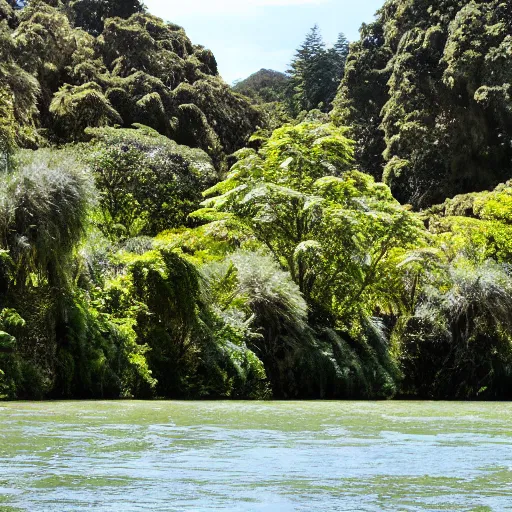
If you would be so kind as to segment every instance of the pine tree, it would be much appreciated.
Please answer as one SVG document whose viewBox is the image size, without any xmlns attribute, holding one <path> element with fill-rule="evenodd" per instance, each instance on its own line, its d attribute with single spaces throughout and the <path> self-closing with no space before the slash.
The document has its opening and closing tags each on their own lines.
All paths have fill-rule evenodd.
<svg viewBox="0 0 512 512">
<path fill-rule="evenodd" d="M 346 59 L 348 54 L 348 41 L 344 35 L 340 34 L 334 47 L 327 50 L 318 26 L 316 24 L 307 35 L 305 41 L 297 51 L 294 59 L 288 72 L 291 79 L 288 89 L 289 107 L 293 115 L 297 115 L 301 111 L 319 108 L 324 111 L 329 111 L 344 73 Z"/>
<path fill-rule="evenodd" d="M 325 44 L 321 35 L 318 25 L 315 25 L 307 35 L 305 41 L 297 51 L 294 59 L 291 64 L 291 68 L 288 72 L 291 77 L 289 88 L 289 102 L 291 111 L 296 115 L 303 110 L 310 110 L 317 107 L 320 101 L 316 101 L 319 96 L 319 81 L 318 74 L 320 61 L 325 54 Z"/>
<path fill-rule="evenodd" d="M 339 87 L 345 73 L 345 67 L 347 58 L 349 51 L 349 43 L 346 37 L 343 33 L 340 33 L 336 42 L 333 47 L 329 49 L 325 56 L 324 73 L 324 97 L 323 102 L 325 106 L 324 110 L 331 110 L 333 102 L 336 96 Z"/>
<path fill-rule="evenodd" d="M 343 77 L 345 68 L 346 61 L 349 53 L 349 41 L 343 33 L 340 33 L 336 42 L 333 47 L 333 50 L 336 55 L 337 73 L 337 77 L 340 82 Z"/>
</svg>

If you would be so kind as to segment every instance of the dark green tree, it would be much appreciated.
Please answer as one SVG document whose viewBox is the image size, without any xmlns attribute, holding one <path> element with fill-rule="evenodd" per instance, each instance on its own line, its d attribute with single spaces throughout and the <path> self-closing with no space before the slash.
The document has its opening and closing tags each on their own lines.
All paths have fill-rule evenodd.
<svg viewBox="0 0 512 512">
<path fill-rule="evenodd" d="M 344 72 L 344 67 L 348 50 L 347 40 L 341 33 L 334 47 L 327 50 L 319 29 L 316 24 L 307 35 L 305 41 L 297 51 L 289 71 L 290 79 L 287 96 L 290 109 L 295 116 L 302 111 L 309 111 L 320 107 L 325 112 L 329 110 Z"/>
<path fill-rule="evenodd" d="M 203 151 L 179 145 L 149 128 L 140 126 L 138 130 L 106 128 L 87 129 L 87 135 L 94 138 L 87 159 L 93 172 L 100 197 L 101 220 L 98 225 L 104 233 L 112 239 L 133 237 L 143 235 L 154 236 L 166 229 L 179 227 L 186 223 L 188 215 L 198 207 L 201 196 L 201 190 L 215 182 L 216 174 L 210 159 Z"/>
<path fill-rule="evenodd" d="M 321 35 L 318 25 L 315 25 L 307 35 L 305 41 L 297 51 L 294 59 L 288 72 L 290 76 L 290 82 L 288 90 L 289 102 L 291 111 L 296 114 L 303 110 L 311 110 L 318 107 L 322 100 L 321 87 L 318 75 L 325 52 L 325 44 Z"/>
<path fill-rule="evenodd" d="M 377 21 L 369 25 L 363 24 L 360 30 L 360 40 L 352 44 L 347 60 L 343 79 L 334 102 L 332 116 L 334 122 L 339 125 L 345 125 L 349 127 L 351 136 L 356 142 L 356 162 L 361 170 L 370 174 L 375 178 L 381 180 L 384 163 L 383 153 L 385 149 L 384 135 L 381 129 L 381 111 L 388 98 L 387 82 L 390 74 L 386 67 L 392 53 L 385 45 L 382 21 Z"/>
<path fill-rule="evenodd" d="M 131 15 L 144 10 L 144 4 L 139 0 L 76 0 L 69 2 L 74 16 L 75 25 L 94 35 L 99 35 L 103 30 L 105 20 L 112 17 L 129 18 Z"/>
<path fill-rule="evenodd" d="M 191 42 L 182 28 L 146 13 L 139 2 L 76 0 L 72 2 L 33 0 L 15 16 L 18 25 L 15 32 L 7 23 L 14 11 L 4 0 L 0 0 L 0 18 L 7 17 L 0 25 L 0 91 L 6 100 L 2 106 L 4 124 L 13 116 L 20 122 L 21 117 L 27 117 L 27 107 L 32 106 L 28 122 L 42 129 L 42 133 L 54 142 L 70 142 L 83 139 L 84 128 L 116 124 L 129 128 L 134 123 L 144 124 L 181 143 L 204 149 L 212 156 L 219 167 L 223 166 L 227 155 L 244 146 L 250 136 L 261 125 L 262 117 L 247 99 L 233 93 L 218 75 L 217 63 L 212 52 Z M 81 13 L 100 25 L 92 30 L 86 22 L 80 22 Z M 23 138 L 22 145 L 35 144 L 22 130 L 18 130 L 18 139 Z M 14 93 L 9 83 L 16 84 Z M 101 28 L 101 35 L 95 37 Z"/>
<path fill-rule="evenodd" d="M 19 54 L 13 34 L 6 21 L 0 21 L 0 152 L 12 148 L 15 142 L 22 144 L 30 144 L 34 142 L 34 123 L 37 113 L 37 103 L 39 92 L 39 85 L 36 79 L 15 62 Z"/>
<path fill-rule="evenodd" d="M 338 89 L 345 72 L 346 62 L 349 52 L 349 44 L 348 40 L 344 34 L 340 33 L 336 42 L 333 47 L 329 49 L 326 55 L 326 64 L 331 72 L 330 80 L 327 78 L 326 87 L 326 99 L 325 104 L 330 106 L 335 98 Z"/>
</svg>

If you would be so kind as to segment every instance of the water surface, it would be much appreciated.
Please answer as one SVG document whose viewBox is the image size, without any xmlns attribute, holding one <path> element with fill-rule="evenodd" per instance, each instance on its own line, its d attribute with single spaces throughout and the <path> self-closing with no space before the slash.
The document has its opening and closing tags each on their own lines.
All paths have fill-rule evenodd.
<svg viewBox="0 0 512 512">
<path fill-rule="evenodd" d="M 61 402 L 53 403 L 0 403 L 0 512 L 165 511 L 337 511 L 512 511 L 512 404 L 496 403 L 364 402 Z"/>
</svg>

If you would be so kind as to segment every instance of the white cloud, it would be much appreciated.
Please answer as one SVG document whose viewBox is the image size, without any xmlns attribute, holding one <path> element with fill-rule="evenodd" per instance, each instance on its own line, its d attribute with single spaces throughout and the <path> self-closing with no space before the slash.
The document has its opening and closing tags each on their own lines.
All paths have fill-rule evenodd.
<svg viewBox="0 0 512 512">
<path fill-rule="evenodd" d="M 179 0 L 175 1 L 161 0 L 145 0 L 145 3 L 151 12 L 165 18 L 176 18 L 181 16 L 194 15 L 199 16 L 217 14 L 233 14 L 237 15 L 244 14 L 251 14 L 266 7 L 291 6 L 327 4 L 330 0 Z"/>
</svg>

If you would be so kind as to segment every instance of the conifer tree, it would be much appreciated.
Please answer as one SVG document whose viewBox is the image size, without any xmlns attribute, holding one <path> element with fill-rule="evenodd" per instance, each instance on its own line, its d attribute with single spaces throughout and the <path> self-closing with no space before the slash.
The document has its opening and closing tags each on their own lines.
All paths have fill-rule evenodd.
<svg viewBox="0 0 512 512">
<path fill-rule="evenodd" d="M 346 37 L 343 33 L 340 33 L 336 42 L 333 47 L 326 52 L 324 59 L 325 62 L 323 67 L 324 71 L 324 98 L 323 102 L 325 106 L 325 110 L 330 110 L 337 93 L 340 84 L 344 76 L 346 62 L 349 51 L 349 43 Z"/>
<path fill-rule="evenodd" d="M 288 72 L 291 77 L 289 88 L 289 101 L 291 111 L 296 114 L 303 110 L 310 110 L 317 107 L 320 101 L 318 73 L 322 59 L 325 53 L 325 44 L 321 35 L 318 25 L 315 25 L 307 35 L 305 41 L 297 51 L 294 59 L 291 64 L 291 68 Z"/>
<path fill-rule="evenodd" d="M 288 72 L 291 78 L 288 89 L 288 101 L 291 112 L 296 115 L 301 111 L 319 108 L 324 111 L 329 110 L 344 72 L 345 63 L 348 52 L 348 41 L 344 35 L 340 34 L 334 47 L 327 50 L 319 29 L 316 24 L 307 35 L 305 41 L 297 51 L 294 59 Z"/>
<path fill-rule="evenodd" d="M 336 76 L 340 82 L 343 77 L 345 68 L 346 61 L 349 53 L 349 42 L 344 33 L 339 33 L 337 41 L 334 45 L 332 50 L 336 58 L 335 59 L 337 75 Z"/>
</svg>

